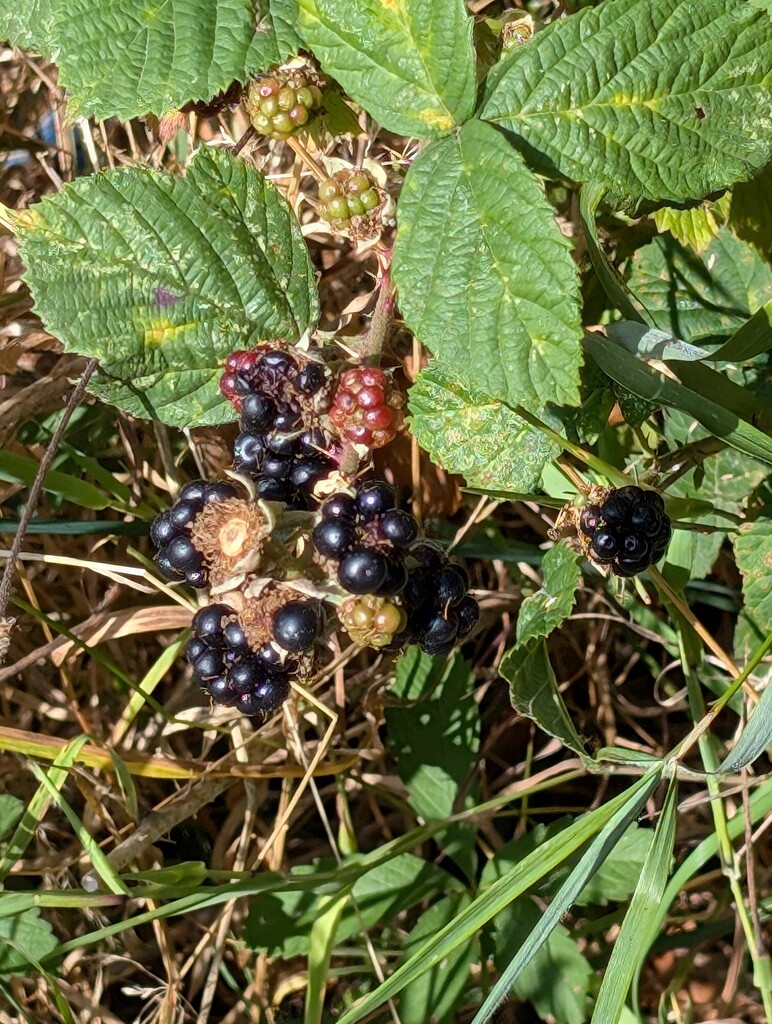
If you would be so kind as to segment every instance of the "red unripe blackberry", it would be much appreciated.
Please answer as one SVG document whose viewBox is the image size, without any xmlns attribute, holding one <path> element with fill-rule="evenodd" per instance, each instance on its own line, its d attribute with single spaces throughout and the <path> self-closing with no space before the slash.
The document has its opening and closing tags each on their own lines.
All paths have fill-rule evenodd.
<svg viewBox="0 0 772 1024">
<path fill-rule="evenodd" d="M 330 418 L 342 437 L 355 443 L 359 443 L 371 448 L 383 447 L 394 439 L 403 419 L 404 397 L 385 372 L 377 368 L 357 367 L 345 371 L 340 377 L 329 412 Z"/>
</svg>

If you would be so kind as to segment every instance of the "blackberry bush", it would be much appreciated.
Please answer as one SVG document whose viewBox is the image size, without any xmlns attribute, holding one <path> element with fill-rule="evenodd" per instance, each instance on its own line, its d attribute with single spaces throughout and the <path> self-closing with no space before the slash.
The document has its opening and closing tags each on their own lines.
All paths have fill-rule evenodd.
<svg viewBox="0 0 772 1024">
<path fill-rule="evenodd" d="M 0 179 L 2 527 L 9 535 L 0 596 L 3 767 L 14 784 L 0 799 L 0 883 L 7 889 L 0 989 L 14 1019 L 71 1019 L 93 1004 L 106 1019 L 156 1011 L 134 1005 L 152 969 L 167 1017 L 236 1020 L 257 1005 L 277 1019 L 493 1021 L 510 1001 L 518 1018 L 554 1022 L 654 1020 L 664 1004 L 672 1017 L 772 1020 L 772 983 L 764 947 L 772 895 L 763 843 L 772 802 L 769 705 L 772 419 L 769 413 L 771 0 L 400 0 L 399 4 L 334 0 L 137 4 L 108 0 L 4 5 Z M 173 664 L 175 630 L 191 627 L 185 658 Z"/>
</svg>

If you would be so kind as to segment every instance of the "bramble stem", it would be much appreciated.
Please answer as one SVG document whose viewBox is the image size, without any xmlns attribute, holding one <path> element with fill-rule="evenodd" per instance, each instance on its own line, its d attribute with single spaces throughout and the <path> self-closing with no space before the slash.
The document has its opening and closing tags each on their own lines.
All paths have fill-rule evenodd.
<svg viewBox="0 0 772 1024">
<path fill-rule="evenodd" d="M 330 176 L 329 174 L 315 158 L 311 155 L 303 144 L 297 137 L 290 136 L 286 141 L 286 143 L 300 159 L 308 171 L 320 182 L 326 181 Z"/>
</svg>

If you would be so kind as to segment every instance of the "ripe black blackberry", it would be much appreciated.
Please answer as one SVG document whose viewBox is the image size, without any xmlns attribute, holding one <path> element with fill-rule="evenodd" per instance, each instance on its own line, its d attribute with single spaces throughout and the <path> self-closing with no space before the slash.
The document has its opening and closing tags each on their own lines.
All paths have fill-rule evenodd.
<svg viewBox="0 0 772 1024">
<path fill-rule="evenodd" d="M 337 578 L 341 586 L 351 594 L 389 597 L 398 595 L 407 584 L 407 571 L 404 564 L 405 552 L 418 535 L 418 524 L 412 515 L 396 507 L 396 496 L 392 487 L 383 480 L 371 480 L 358 485 L 353 495 L 342 492 L 333 495 L 323 504 L 320 520 L 312 533 L 312 542 L 319 556 L 336 564 Z"/>
<path fill-rule="evenodd" d="M 273 615 L 273 638 L 280 647 L 291 653 L 299 653 L 312 647 L 322 634 L 324 627 L 324 618 L 322 608 L 319 602 L 312 600 L 295 600 L 287 603 Z"/>
<path fill-rule="evenodd" d="M 256 651 L 249 646 L 243 627 L 238 620 L 235 610 L 226 604 L 219 603 L 206 606 L 195 615 L 192 624 L 193 634 L 186 647 L 186 657 L 191 665 L 194 679 L 203 690 L 208 693 L 215 704 L 235 707 L 246 715 L 266 715 L 277 709 L 288 697 L 290 690 L 290 673 L 270 644 Z"/>
<path fill-rule="evenodd" d="M 585 549 L 590 559 L 599 565 L 608 566 L 615 575 L 630 577 L 638 574 L 662 558 L 671 537 L 671 522 L 664 510 L 664 501 L 657 492 L 630 485 L 617 489 L 598 489 L 591 495 L 592 501 L 584 507 L 579 515 L 579 530 L 584 539 Z"/>
<path fill-rule="evenodd" d="M 237 497 L 237 488 L 224 481 L 208 482 L 201 480 L 194 480 L 182 487 L 174 504 L 152 522 L 150 529 L 151 540 L 158 549 L 155 560 L 161 573 L 173 582 L 185 582 L 194 588 L 203 588 L 209 584 L 211 563 L 206 554 L 197 543 L 194 529 L 196 522 L 205 510 L 220 502 Z"/>
<path fill-rule="evenodd" d="M 439 656 L 448 654 L 457 642 L 469 634 L 479 620 L 479 605 L 468 593 L 469 579 L 463 566 L 448 561 L 438 549 L 428 543 L 418 543 L 410 549 L 408 581 L 403 593 L 403 601 L 413 639 L 428 655 Z"/>
<path fill-rule="evenodd" d="M 323 364 L 311 360 L 301 353 L 288 351 L 277 342 L 268 342 L 248 351 L 233 352 L 228 358 L 220 386 L 222 392 L 240 412 L 240 432 L 234 445 L 234 470 L 250 477 L 255 483 L 257 496 L 268 500 L 282 502 L 293 509 L 308 509 L 315 505 L 312 495 L 314 485 L 334 468 L 335 462 L 326 452 L 327 440 L 319 425 L 319 416 L 328 408 L 330 376 Z"/>
</svg>

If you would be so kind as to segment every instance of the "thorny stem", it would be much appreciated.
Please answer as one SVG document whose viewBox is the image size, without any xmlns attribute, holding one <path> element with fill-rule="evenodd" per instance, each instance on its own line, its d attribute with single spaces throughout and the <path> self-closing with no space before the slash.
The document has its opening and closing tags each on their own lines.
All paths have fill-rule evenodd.
<svg viewBox="0 0 772 1024">
<path fill-rule="evenodd" d="M 81 401 L 89 380 L 97 366 L 97 359 L 91 359 L 87 364 L 78 383 L 71 394 L 49 444 L 42 459 L 37 473 L 29 492 L 28 498 L 10 549 L 0 585 L 0 620 L 4 619 L 8 602 L 10 597 L 17 560 L 22 546 L 27 528 L 35 512 L 45 478 L 56 454 L 68 423 L 73 413 Z"/>
<path fill-rule="evenodd" d="M 368 331 L 357 345 L 357 353 L 362 361 L 378 364 L 382 350 L 388 339 L 394 318 L 396 290 L 392 281 L 389 268 L 390 252 L 384 249 L 380 249 L 375 251 L 379 261 L 379 293 Z"/>
<path fill-rule="evenodd" d="M 231 154 L 233 157 L 238 156 L 251 139 L 256 135 L 256 131 L 254 127 L 250 125 L 231 149 Z"/>
</svg>

